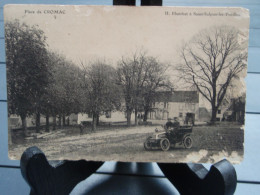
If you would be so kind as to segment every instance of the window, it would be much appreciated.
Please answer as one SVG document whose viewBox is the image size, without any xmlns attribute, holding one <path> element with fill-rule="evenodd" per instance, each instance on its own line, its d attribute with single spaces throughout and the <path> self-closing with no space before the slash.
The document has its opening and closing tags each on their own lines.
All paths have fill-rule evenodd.
<svg viewBox="0 0 260 195">
<path fill-rule="evenodd" d="M 180 119 L 181 118 L 183 117 L 183 113 L 181 111 L 179 114 Z"/>
<path fill-rule="evenodd" d="M 219 108 L 218 113 L 219 114 L 221 114 L 221 110 Z"/>
</svg>

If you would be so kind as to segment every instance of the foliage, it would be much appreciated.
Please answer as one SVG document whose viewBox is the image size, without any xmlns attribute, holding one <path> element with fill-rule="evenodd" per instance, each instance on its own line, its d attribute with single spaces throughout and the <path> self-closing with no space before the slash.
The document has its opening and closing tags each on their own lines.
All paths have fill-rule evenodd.
<svg viewBox="0 0 260 195">
<path fill-rule="evenodd" d="M 52 75 L 52 82 L 49 87 L 48 91 L 49 91 L 48 95 L 51 100 L 52 113 L 57 115 L 61 113 L 67 115 L 80 112 L 81 106 L 79 100 L 81 96 L 80 87 L 81 82 L 80 79 L 81 70 L 72 62 L 68 60 L 63 56 L 56 53 L 50 53 L 50 60 L 49 67 L 51 71 Z"/>
<path fill-rule="evenodd" d="M 84 98 L 85 107 L 84 105 L 85 112 L 89 113 L 93 115 L 93 130 L 95 130 L 99 115 L 106 112 L 109 112 L 115 109 L 119 109 L 121 103 L 120 88 L 117 87 L 115 81 L 115 71 L 113 67 L 100 60 L 98 60 L 87 66 L 82 63 L 81 64 L 83 68 L 82 88 L 85 95 L 85 100 Z"/>
<path fill-rule="evenodd" d="M 21 24 L 18 20 L 13 21 L 5 23 L 6 56 L 8 85 L 8 100 L 9 114 L 16 114 L 20 115 L 23 120 L 25 117 L 32 114 L 40 109 L 40 105 L 42 100 L 41 95 L 45 93 L 48 82 L 48 70 L 46 61 L 47 57 L 46 42 L 46 38 L 42 30 L 41 30 L 36 26 L 29 26 L 24 23 Z"/>
<path fill-rule="evenodd" d="M 42 113 L 46 115 L 46 117 L 51 116 L 56 117 L 57 115 L 64 118 L 72 113 L 77 113 L 81 111 L 82 107 L 82 103 L 80 98 L 82 97 L 80 89 L 80 77 L 81 71 L 75 64 L 56 52 L 48 52 L 48 67 L 50 72 L 49 77 L 50 82 L 45 94 L 44 95 L 44 99 Z"/>
<path fill-rule="evenodd" d="M 161 87 L 171 87 L 171 83 L 167 74 L 168 66 L 158 61 L 156 58 L 149 56 L 144 52 L 139 52 L 128 58 L 122 57 L 116 69 L 102 60 L 97 60 L 87 65 L 82 63 L 80 68 L 60 54 L 49 50 L 44 33 L 38 26 L 29 26 L 16 20 L 12 22 L 6 22 L 6 43 L 7 65 L 9 109 L 9 114 L 19 114 L 24 122 L 27 116 L 36 115 L 36 130 L 40 128 L 40 114 L 46 115 L 46 130 L 49 130 L 49 117 L 54 117 L 54 129 L 56 125 L 56 118 L 58 115 L 61 123 L 61 117 L 65 120 L 65 116 L 69 116 L 70 114 L 83 112 L 93 115 L 93 130 L 95 130 L 100 115 L 116 110 L 121 110 L 123 100 L 125 103 L 124 107 L 127 114 L 127 122 L 130 126 L 131 114 L 135 110 L 135 121 L 137 124 L 137 112 L 144 111 L 145 115 L 144 120 L 147 120 L 147 115 L 151 108 L 155 92 Z"/>
<path fill-rule="evenodd" d="M 123 58 L 118 62 L 117 75 L 117 83 L 122 87 L 125 99 L 125 105 L 127 116 L 127 124 L 130 125 L 131 117 L 131 113 L 135 110 L 135 121 L 137 124 L 137 112 L 145 110 L 145 115 L 144 119 L 147 119 L 148 110 L 149 112 L 153 101 L 153 95 L 158 88 L 164 86 L 171 86 L 170 82 L 166 74 L 167 66 L 159 62 L 156 58 L 149 56 L 143 52 L 138 53 L 140 54 L 135 53 L 131 58 Z"/>
</svg>

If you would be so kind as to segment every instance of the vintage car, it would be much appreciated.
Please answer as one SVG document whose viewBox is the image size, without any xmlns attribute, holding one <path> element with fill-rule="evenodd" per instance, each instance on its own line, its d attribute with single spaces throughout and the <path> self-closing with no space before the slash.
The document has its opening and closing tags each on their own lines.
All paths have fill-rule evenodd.
<svg viewBox="0 0 260 195">
<path fill-rule="evenodd" d="M 182 144 L 185 148 L 189 149 L 192 147 L 193 141 L 191 137 L 192 130 L 192 126 L 187 125 L 185 126 L 181 126 L 177 128 L 168 129 L 161 130 L 155 129 L 155 134 L 151 136 L 148 137 L 144 143 L 144 148 L 147 150 L 158 149 L 158 148 L 164 151 L 170 150 L 169 149 L 170 147 L 174 147 L 177 144 Z"/>
</svg>

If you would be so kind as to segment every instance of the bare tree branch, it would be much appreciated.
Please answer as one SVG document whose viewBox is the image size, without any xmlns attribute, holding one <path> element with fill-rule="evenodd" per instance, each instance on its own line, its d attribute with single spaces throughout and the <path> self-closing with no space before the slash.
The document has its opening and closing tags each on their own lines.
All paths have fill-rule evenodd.
<svg viewBox="0 0 260 195">
<path fill-rule="evenodd" d="M 239 44 L 237 40 L 240 32 L 236 28 L 228 26 L 217 26 L 202 31 L 183 47 L 180 53 L 182 57 L 183 61 L 178 69 L 182 80 L 195 86 L 202 96 L 209 101 L 212 106 L 212 121 L 216 121 L 216 112 L 225 97 L 227 91 L 231 84 L 233 79 L 239 76 L 243 72 L 245 71 L 247 55 L 245 51 L 245 47 L 243 44 Z"/>
</svg>

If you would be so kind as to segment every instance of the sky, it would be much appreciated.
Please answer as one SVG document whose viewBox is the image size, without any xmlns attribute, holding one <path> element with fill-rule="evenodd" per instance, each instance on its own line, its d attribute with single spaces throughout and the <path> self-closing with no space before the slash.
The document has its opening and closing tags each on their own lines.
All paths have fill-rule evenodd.
<svg viewBox="0 0 260 195">
<path fill-rule="evenodd" d="M 109 6 L 87 6 L 23 5 L 7 5 L 4 9 L 4 20 L 9 21 L 17 19 L 30 25 L 37 25 L 44 31 L 47 38 L 47 42 L 50 49 L 61 53 L 76 64 L 102 58 L 110 62 L 115 66 L 117 61 L 123 56 L 128 57 L 138 50 L 144 50 L 149 55 L 157 57 L 160 61 L 170 63 L 172 67 L 176 66 L 180 60 L 179 53 L 179 48 L 186 42 L 203 29 L 219 25 L 232 25 L 248 33 L 249 19 L 249 14 L 246 9 L 236 8 L 231 9 L 225 8 L 213 8 L 159 7 L 127 7 L 119 6 L 115 7 Z M 169 74 L 175 74 L 170 70 Z"/>
</svg>

